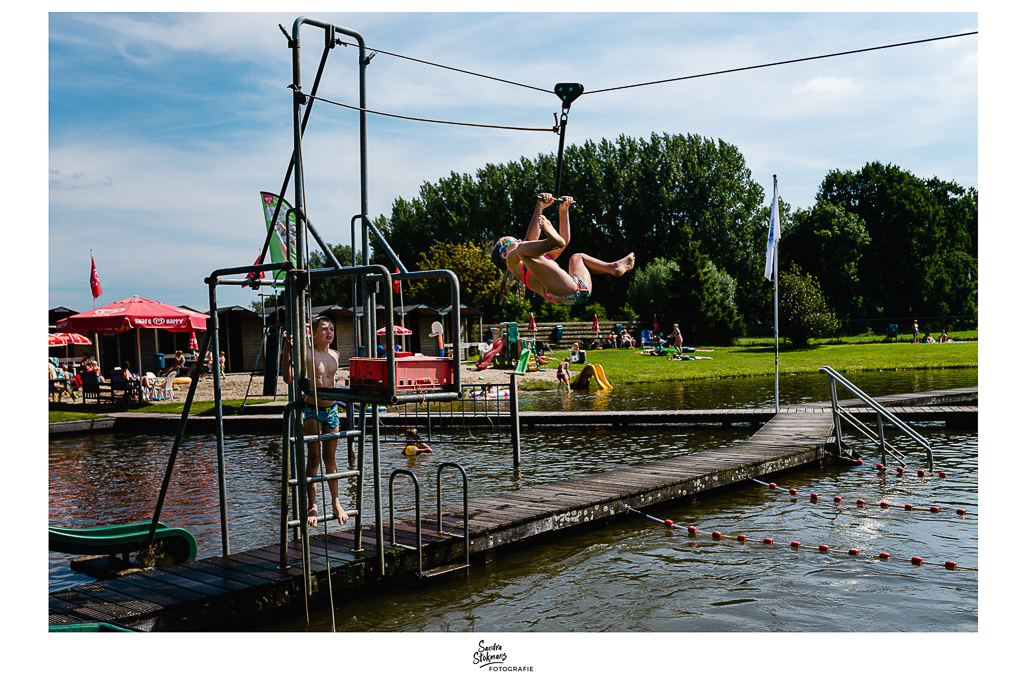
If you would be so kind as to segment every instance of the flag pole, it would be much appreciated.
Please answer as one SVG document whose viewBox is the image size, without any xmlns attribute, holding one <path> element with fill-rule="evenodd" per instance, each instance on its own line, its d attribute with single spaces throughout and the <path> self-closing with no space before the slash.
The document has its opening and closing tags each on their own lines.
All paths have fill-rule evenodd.
<svg viewBox="0 0 1024 684">
<path fill-rule="evenodd" d="M 94 275 L 96 271 L 94 261 L 93 250 L 90 248 L 91 273 L 90 271 L 90 288 L 92 296 L 92 309 L 96 309 L 95 302 L 96 302 L 95 289 L 93 285 Z M 102 368 L 99 340 L 101 335 L 96 331 L 91 331 L 94 337 L 95 354 L 96 358 L 96 363 L 99 368 Z"/>
<path fill-rule="evenodd" d="M 774 335 L 775 357 L 775 413 L 779 414 L 779 341 L 778 308 L 778 282 L 779 250 L 780 226 L 775 225 L 776 237 L 774 244 L 773 266 L 774 276 L 773 294 L 774 306 Z M 777 175 L 773 174 L 773 185 L 774 199 L 771 220 L 778 221 L 777 206 L 778 193 L 777 186 Z"/>
</svg>

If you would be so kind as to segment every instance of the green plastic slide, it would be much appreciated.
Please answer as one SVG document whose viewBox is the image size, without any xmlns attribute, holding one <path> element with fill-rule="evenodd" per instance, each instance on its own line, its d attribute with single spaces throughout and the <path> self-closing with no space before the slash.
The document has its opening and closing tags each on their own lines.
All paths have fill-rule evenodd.
<svg viewBox="0 0 1024 684">
<path fill-rule="evenodd" d="M 49 550 L 60 553 L 96 555 L 126 553 L 140 550 L 148 536 L 152 523 L 148 522 L 77 529 L 49 527 Z M 154 540 L 161 543 L 161 550 L 170 556 L 175 564 L 195 559 L 198 549 L 196 540 L 192 534 L 183 528 L 173 528 L 158 522 Z"/>
</svg>

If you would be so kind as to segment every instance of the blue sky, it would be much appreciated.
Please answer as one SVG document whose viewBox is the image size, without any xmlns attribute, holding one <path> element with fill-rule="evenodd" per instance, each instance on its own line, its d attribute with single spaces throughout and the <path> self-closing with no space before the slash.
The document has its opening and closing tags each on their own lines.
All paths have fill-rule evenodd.
<svg viewBox="0 0 1024 684">
<path fill-rule="evenodd" d="M 370 47 L 512 81 L 512 85 L 378 54 L 368 67 L 367 108 L 402 116 L 549 129 L 561 105 L 551 90 L 555 82 L 580 82 L 587 91 L 571 108 L 566 143 L 663 133 L 695 134 L 737 145 L 769 202 L 772 174 L 778 174 L 781 197 L 796 207 L 809 207 L 821 180 L 830 169 L 856 169 L 874 160 L 898 165 L 921 177 L 935 176 L 978 188 L 978 36 L 603 93 L 594 90 L 979 30 L 976 13 L 631 13 L 625 14 L 309 13 L 313 17 L 358 31 Z M 93 250 L 104 293 L 97 305 L 135 294 L 206 310 L 209 298 L 203 279 L 216 268 L 253 263 L 265 237 L 258 191 L 280 189 L 291 150 L 290 54 L 278 24 L 290 30 L 298 13 L 124 14 L 52 14 L 48 26 L 49 307 L 90 308 L 89 249 Z M 395 198 L 413 199 L 424 182 L 558 149 L 556 134 L 430 124 L 369 115 L 369 214 L 388 216 Z M 350 217 L 359 211 L 357 113 L 318 102 L 305 137 L 306 185 L 310 218 L 328 241 L 348 243 Z M 356 48 L 336 47 L 329 58 L 321 96 L 357 105 Z M 303 86 L 310 88 L 322 47 L 321 31 L 307 25 L 303 30 Z M 256 297 L 248 288 L 219 288 L 221 305 L 248 304 Z"/>
</svg>

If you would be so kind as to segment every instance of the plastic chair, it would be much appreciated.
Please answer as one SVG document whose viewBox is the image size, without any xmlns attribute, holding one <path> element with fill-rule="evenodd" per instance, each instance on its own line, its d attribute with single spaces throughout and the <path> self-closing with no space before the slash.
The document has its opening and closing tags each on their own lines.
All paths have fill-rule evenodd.
<svg viewBox="0 0 1024 684">
<path fill-rule="evenodd" d="M 154 399 L 174 399 L 173 386 L 173 381 L 177 374 L 175 370 L 162 378 L 156 380 L 152 393 Z"/>
</svg>

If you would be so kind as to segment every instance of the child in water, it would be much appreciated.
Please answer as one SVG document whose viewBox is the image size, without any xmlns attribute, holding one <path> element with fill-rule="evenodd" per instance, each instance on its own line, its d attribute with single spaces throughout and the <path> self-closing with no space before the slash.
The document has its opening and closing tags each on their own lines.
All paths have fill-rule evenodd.
<svg viewBox="0 0 1024 684">
<path fill-rule="evenodd" d="M 571 389 L 569 383 L 569 357 L 567 356 L 562 360 L 557 369 L 556 374 L 559 384 L 559 390 L 563 385 L 567 391 L 571 393 Z"/>
<path fill-rule="evenodd" d="M 408 428 L 406 431 L 406 445 L 403 451 L 405 455 L 410 457 L 433 451 L 431 447 L 420 440 L 418 432 L 415 428 Z"/>
<path fill-rule="evenodd" d="M 555 231 L 551 223 L 543 214 L 543 210 L 556 201 L 549 192 L 538 196 L 536 207 L 524 240 L 518 240 L 510 236 L 500 238 L 492 250 L 491 259 L 499 269 L 554 304 L 562 305 L 583 304 L 589 300 L 593 290 L 591 272 L 622 276 L 634 267 L 635 260 L 633 252 L 615 262 L 604 262 L 581 252 L 570 256 L 567 270 L 563 270 L 555 261 L 566 248 L 570 240 L 569 208 L 573 202 L 572 197 L 562 196 L 559 208 L 559 231 Z M 501 300 L 504 299 L 506 277 L 503 281 Z"/>
</svg>

